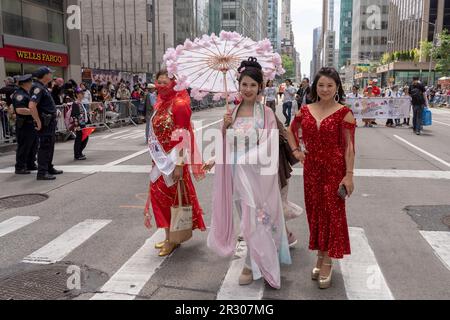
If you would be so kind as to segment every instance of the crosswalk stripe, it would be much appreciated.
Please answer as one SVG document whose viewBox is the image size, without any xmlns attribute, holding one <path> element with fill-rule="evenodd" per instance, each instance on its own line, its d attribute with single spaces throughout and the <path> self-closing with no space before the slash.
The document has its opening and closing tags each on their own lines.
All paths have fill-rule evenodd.
<svg viewBox="0 0 450 320">
<path fill-rule="evenodd" d="M 122 140 L 135 139 L 139 138 L 143 138 L 145 141 L 145 132 L 140 132 L 138 133 L 137 133 L 133 135 L 125 137 L 119 138 Z"/>
<path fill-rule="evenodd" d="M 382 272 L 378 264 L 375 256 L 368 242 L 363 228 L 349 228 L 350 238 L 352 253 L 351 255 L 340 261 L 340 265 L 348 300 L 395 300 L 386 282 Z"/>
<path fill-rule="evenodd" d="M 112 277 L 108 281 L 99 291 L 101 292 L 92 297 L 91 300 L 133 300 L 140 292 L 145 285 L 150 279 L 167 257 L 162 258 L 155 254 L 154 245 L 165 240 L 165 233 L 161 228 L 149 239 L 145 243 Z"/>
<path fill-rule="evenodd" d="M 421 234 L 430 245 L 432 247 L 435 254 L 442 262 L 446 267 L 446 268 L 450 270 L 450 232 L 428 231 L 420 231 Z"/>
<path fill-rule="evenodd" d="M 238 243 L 236 251 L 236 258 L 232 262 L 219 291 L 217 296 L 217 300 L 261 300 L 264 292 L 264 280 L 254 281 L 251 285 L 245 286 L 240 286 L 238 282 L 241 273 L 244 267 L 247 253 L 247 247 L 244 241 Z"/>
<path fill-rule="evenodd" d="M 140 131 L 134 130 L 133 132 L 123 135 L 117 136 L 112 138 L 112 140 L 120 140 L 118 139 L 122 140 L 122 139 L 130 137 L 135 135 L 139 133 L 142 134 L 142 132 Z M 146 134 L 144 133 L 143 133 L 144 135 Z"/>
<path fill-rule="evenodd" d="M 0 223 L 0 237 L 2 237 L 6 235 L 22 228 L 40 219 L 39 217 L 27 216 L 17 216 L 5 221 L 4 221 Z"/>
<path fill-rule="evenodd" d="M 103 136 L 100 138 L 103 140 L 110 138 L 114 136 L 123 134 L 128 132 L 132 130 L 130 129 L 126 129 L 128 130 L 125 130 L 118 132 Z"/>
<path fill-rule="evenodd" d="M 89 219 L 80 223 L 68 230 L 46 245 L 23 259 L 23 263 L 42 264 L 51 264 L 60 261 L 64 258 L 71 252 L 86 241 L 93 235 L 110 223 L 112 220 L 95 220 Z"/>
</svg>

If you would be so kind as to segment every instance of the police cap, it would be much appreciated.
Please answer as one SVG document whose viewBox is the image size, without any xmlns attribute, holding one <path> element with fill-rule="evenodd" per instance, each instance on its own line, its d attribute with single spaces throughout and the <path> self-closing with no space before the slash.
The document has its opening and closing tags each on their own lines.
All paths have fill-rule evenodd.
<svg viewBox="0 0 450 320">
<path fill-rule="evenodd" d="M 32 75 L 30 74 L 25 74 L 27 75 L 17 76 L 17 80 L 19 84 L 19 85 L 27 82 L 31 82 L 32 80 Z"/>
<path fill-rule="evenodd" d="M 45 75 L 50 73 L 54 73 L 54 70 L 53 70 L 48 67 L 41 67 L 32 75 L 38 79 L 42 79 Z"/>
</svg>

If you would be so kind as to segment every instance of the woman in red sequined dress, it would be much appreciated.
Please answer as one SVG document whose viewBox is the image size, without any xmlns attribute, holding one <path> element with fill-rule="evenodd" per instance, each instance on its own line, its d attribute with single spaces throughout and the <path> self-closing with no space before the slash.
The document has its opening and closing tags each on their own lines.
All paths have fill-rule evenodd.
<svg viewBox="0 0 450 320">
<path fill-rule="evenodd" d="M 346 202 L 338 194 L 339 187 L 344 186 L 348 197 L 354 192 L 353 173 L 355 155 L 354 138 L 356 121 L 350 109 L 344 105 L 344 93 L 338 73 L 332 68 L 322 68 L 316 76 L 312 89 L 312 99 L 317 102 L 310 105 L 304 105 L 296 116 L 289 130 L 289 142 L 296 158 L 301 161 L 304 167 L 304 188 L 306 209 L 310 232 L 309 250 L 318 251 L 318 258 L 316 266 L 312 272 L 312 280 L 319 280 L 319 288 L 324 289 L 331 287 L 332 265 L 332 259 L 340 259 L 351 253 L 348 228 L 346 216 Z"/>
<path fill-rule="evenodd" d="M 192 180 L 190 170 L 191 169 L 196 179 L 200 180 L 204 178 L 204 173 L 198 151 L 195 146 L 194 135 L 191 122 L 191 115 L 190 98 L 187 90 L 175 92 L 176 81 L 168 77 L 167 71 L 163 70 L 158 73 L 156 86 L 158 97 L 149 131 L 149 151 L 153 161 L 149 194 L 145 212 L 145 224 L 147 228 L 151 227 L 149 211 L 151 204 L 157 227 L 165 230 L 166 234 L 165 241 L 156 244 L 155 248 L 160 250 L 159 256 L 166 256 L 172 253 L 178 245 L 169 242 L 169 233 L 171 218 L 171 206 L 177 204 L 177 184 L 181 179 L 185 186 L 188 201 L 192 205 L 193 217 L 193 230 L 198 229 L 206 232 L 205 224 L 202 216 L 203 212 L 200 206 Z M 183 136 L 183 132 L 188 132 L 191 139 L 189 147 L 185 148 L 189 164 L 185 164 L 185 159 L 180 146 L 185 144 L 187 137 Z M 174 138 L 174 133 L 179 132 L 182 138 Z M 183 205 L 187 201 L 183 196 Z"/>
</svg>

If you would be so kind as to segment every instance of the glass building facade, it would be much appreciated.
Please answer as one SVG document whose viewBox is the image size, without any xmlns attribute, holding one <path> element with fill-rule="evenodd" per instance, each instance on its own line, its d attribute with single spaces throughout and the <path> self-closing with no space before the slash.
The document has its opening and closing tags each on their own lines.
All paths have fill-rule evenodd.
<svg viewBox="0 0 450 320">
<path fill-rule="evenodd" d="M 340 23 L 339 49 L 339 56 L 338 67 L 340 68 L 343 66 L 348 65 L 351 61 L 352 34 L 352 27 L 353 5 L 353 0 L 341 0 Z"/>
<path fill-rule="evenodd" d="M 222 29 L 228 31 L 235 31 L 256 41 L 262 40 L 268 36 L 267 32 L 268 20 L 268 0 L 237 0 L 233 1 L 229 0 L 222 0 Z"/>
<path fill-rule="evenodd" d="M 220 33 L 221 4 L 222 0 L 174 0 L 175 8 L 175 43 L 178 44 L 184 43 L 185 39 L 193 39 L 201 36 L 205 34 Z"/>
<path fill-rule="evenodd" d="M 49 66 L 56 71 L 54 76 L 69 78 L 80 79 L 82 74 L 78 74 L 80 55 L 79 30 L 67 30 L 65 23 L 65 12 L 68 5 L 75 4 L 76 0 L 0 0 L 1 28 L 2 43 L 0 45 L 0 78 L 21 74 L 33 73 L 40 66 Z"/>
<path fill-rule="evenodd" d="M 278 37 L 279 39 L 278 32 L 278 0 L 268 0 L 268 37 L 271 41 L 273 47 L 275 51 L 278 51 Z"/>
<path fill-rule="evenodd" d="M 26 1 L 22 0 L 1 0 L 1 4 L 3 25 L 3 32 L 7 34 L 43 41 L 55 43 L 64 44 L 64 23 L 63 0 L 30 0 Z"/>
</svg>

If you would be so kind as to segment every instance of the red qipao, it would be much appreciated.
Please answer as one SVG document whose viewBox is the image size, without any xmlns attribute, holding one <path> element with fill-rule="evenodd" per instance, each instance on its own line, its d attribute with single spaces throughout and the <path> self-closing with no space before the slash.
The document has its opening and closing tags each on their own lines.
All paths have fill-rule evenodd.
<svg viewBox="0 0 450 320">
<path fill-rule="evenodd" d="M 347 152 L 355 152 L 354 146 L 355 124 L 349 123 L 344 119 L 351 110 L 346 107 L 342 108 L 318 123 L 309 111 L 309 107 L 305 105 L 301 109 L 293 121 L 291 129 L 299 143 L 301 139 L 307 149 L 304 165 L 304 185 L 306 212 L 310 231 L 310 238 L 309 249 L 327 252 L 330 258 L 341 259 L 346 255 L 351 254 L 348 228 L 346 216 L 346 203 L 337 194 L 340 185 L 347 172 L 345 157 Z"/>
<path fill-rule="evenodd" d="M 155 112 L 151 124 L 155 135 L 165 153 L 169 154 L 178 145 L 182 138 L 178 141 L 173 139 L 173 132 L 180 129 L 188 130 L 192 139 L 190 145 L 195 146 L 195 141 L 191 121 L 190 97 L 186 91 L 176 92 L 173 89 L 176 84 L 173 80 L 168 86 L 163 86 L 157 87 L 158 93 L 158 98 L 155 108 Z M 149 213 L 149 205 L 151 204 L 157 227 L 160 228 L 170 228 L 171 214 L 171 206 L 178 204 L 177 189 L 177 184 L 169 187 L 166 184 L 163 176 L 160 176 L 158 180 L 150 184 L 149 198 L 146 207 L 146 213 Z M 196 179 L 199 180 L 205 176 L 201 169 L 201 163 L 196 163 L 192 162 L 193 155 L 197 150 L 193 147 L 190 153 L 188 162 L 192 165 L 185 165 L 183 171 L 183 180 L 185 184 L 188 198 L 193 210 L 193 230 L 198 229 L 202 231 L 206 230 L 205 224 L 202 216 L 203 212 L 200 206 L 192 180 L 190 170 L 191 168 Z M 183 196 L 183 205 L 186 202 Z"/>
</svg>

